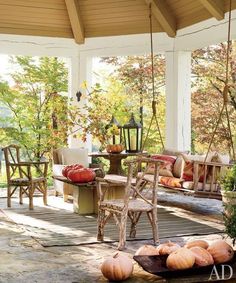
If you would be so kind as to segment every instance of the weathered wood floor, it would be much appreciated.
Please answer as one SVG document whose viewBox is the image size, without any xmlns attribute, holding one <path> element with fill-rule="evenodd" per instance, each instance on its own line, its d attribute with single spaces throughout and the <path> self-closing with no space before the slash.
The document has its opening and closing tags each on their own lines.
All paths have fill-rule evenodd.
<svg viewBox="0 0 236 283">
<path fill-rule="evenodd" d="M 21 206 L 17 203 L 18 199 L 13 200 L 13 207 L 8 209 L 1 199 L 1 207 L 4 207 L 3 211 L 15 223 L 23 225 L 29 235 L 35 238 L 41 244 L 45 247 L 56 246 L 64 246 L 85 244 L 92 243 L 96 243 L 96 236 L 97 228 L 96 215 L 91 215 L 83 216 L 73 213 L 72 208 L 72 204 L 64 203 L 61 198 L 56 198 L 50 195 L 49 200 L 49 206 L 45 207 L 41 205 L 41 198 L 35 198 L 35 210 L 29 211 L 27 203 Z M 194 235 L 200 235 L 216 233 L 222 233 L 223 226 L 209 221 L 205 222 L 196 217 L 190 217 L 188 213 L 180 213 L 175 208 L 171 209 L 170 208 L 158 207 L 159 229 L 159 234 L 161 239 L 177 236 Z M 143 215 L 138 224 L 137 229 L 137 235 L 136 239 L 148 239 L 152 238 L 151 227 L 146 216 L 147 215 Z M 105 236 L 105 240 L 109 242 L 118 240 L 118 230 L 113 221 L 106 225 Z M 128 224 L 128 231 L 129 233 L 129 222 Z"/>
</svg>

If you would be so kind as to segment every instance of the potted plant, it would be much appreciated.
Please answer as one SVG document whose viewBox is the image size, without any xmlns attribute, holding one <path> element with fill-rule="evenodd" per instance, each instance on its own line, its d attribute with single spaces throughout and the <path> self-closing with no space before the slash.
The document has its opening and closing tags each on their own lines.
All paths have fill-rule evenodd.
<svg viewBox="0 0 236 283">
<path fill-rule="evenodd" d="M 233 240 L 234 244 L 236 240 L 236 165 L 234 165 L 231 169 L 230 168 L 222 179 L 222 197 L 224 208 L 224 215 L 223 213 L 226 232 Z"/>
</svg>

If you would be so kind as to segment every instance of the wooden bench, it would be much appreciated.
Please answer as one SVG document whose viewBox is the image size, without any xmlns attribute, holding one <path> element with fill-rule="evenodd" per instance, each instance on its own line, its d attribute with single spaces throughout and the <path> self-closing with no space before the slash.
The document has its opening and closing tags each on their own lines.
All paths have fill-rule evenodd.
<svg viewBox="0 0 236 283">
<path fill-rule="evenodd" d="M 98 208 L 98 201 L 96 187 L 96 181 L 87 183 L 75 183 L 62 176 L 53 176 L 54 179 L 68 184 L 72 185 L 73 191 L 73 209 L 75 213 L 82 214 L 97 214 Z M 103 181 L 108 181 L 108 183 L 113 182 L 106 194 L 106 199 L 110 199 L 123 198 L 124 192 L 124 185 L 126 182 L 126 177 L 115 175 L 106 175 Z M 114 181 L 117 180 L 117 183 Z"/>
</svg>

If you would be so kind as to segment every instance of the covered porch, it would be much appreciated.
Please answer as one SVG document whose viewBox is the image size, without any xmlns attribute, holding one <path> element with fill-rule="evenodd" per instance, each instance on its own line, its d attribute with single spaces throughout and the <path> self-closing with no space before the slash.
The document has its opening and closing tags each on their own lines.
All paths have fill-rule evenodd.
<svg viewBox="0 0 236 283">
<path fill-rule="evenodd" d="M 79 105 L 76 93 L 81 90 L 81 86 L 85 80 L 89 89 L 92 85 L 93 59 L 97 57 L 122 56 L 150 54 L 150 39 L 148 23 L 148 7 L 150 1 L 100 1 L 77 1 L 73 0 L 29 1 L 14 1 L 14 5 L 18 6 L 19 15 L 8 1 L 0 0 L 0 6 L 4 7 L 3 12 L 12 16 L 7 19 L 0 20 L 0 53 L 16 55 L 64 57 L 69 59 L 69 95 L 75 107 L 82 107 L 88 102 L 84 99 Z M 44 207 L 41 195 L 34 197 L 34 210 L 28 210 L 28 199 L 24 197 L 24 204 L 20 205 L 15 194 L 12 199 L 12 207 L 7 209 L 6 191 L 2 190 L 0 197 L 0 239 L 2 254 L 2 262 L 0 268 L 1 282 L 57 282 L 107 282 L 100 272 L 100 266 L 104 259 L 116 251 L 118 238 L 117 227 L 113 224 L 107 225 L 105 241 L 101 243 L 96 240 L 97 226 L 97 214 L 78 215 L 74 213 L 72 199 L 65 203 L 63 198 L 54 196 L 54 187 L 48 190 L 48 205 Z M 191 51 L 227 40 L 228 18 L 229 5 L 228 1 L 159 1 L 153 1 L 154 9 L 154 54 L 161 53 L 165 55 L 166 66 L 165 81 L 166 90 L 165 147 L 174 151 L 191 151 Z M 200 199 L 184 193 L 179 193 L 167 190 L 158 190 L 158 215 L 160 242 L 173 241 L 183 246 L 188 240 L 203 239 L 210 243 L 225 236 L 222 214 L 223 210 L 222 202 L 218 200 Z M 135 263 L 133 274 L 127 282 L 209 282 L 209 274 L 178 278 L 166 279 L 149 274 Z M 138 248 L 145 244 L 152 244 L 151 228 L 146 219 L 141 219 L 138 226 L 136 239 L 128 239 L 125 254 L 132 258 Z M 71 135 L 68 139 L 69 148 L 85 147 L 90 153 L 92 149 L 92 140 L 89 134 L 85 143 Z M 236 38 L 236 2 L 233 0 L 231 39 Z M 118 16 L 119 22 L 111 21 L 115 10 L 120 11 Z M 37 9 L 41 13 L 39 19 L 34 22 L 34 17 L 37 18 Z M 235 273 L 229 282 L 235 282 Z M 17 21 L 11 21 L 15 14 Z M 232 245 L 231 238 L 227 240 Z M 142 13 L 139 19 L 135 18 Z"/>
</svg>

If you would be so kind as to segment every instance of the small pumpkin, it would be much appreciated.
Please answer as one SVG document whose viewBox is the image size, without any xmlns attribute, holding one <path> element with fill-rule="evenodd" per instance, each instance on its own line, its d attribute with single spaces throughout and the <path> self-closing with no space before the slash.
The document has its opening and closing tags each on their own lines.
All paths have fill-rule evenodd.
<svg viewBox="0 0 236 283">
<path fill-rule="evenodd" d="M 124 146 L 121 144 L 109 144 L 111 145 L 107 145 L 106 148 L 107 152 L 110 153 L 119 153 L 123 151 L 124 150 Z"/>
<path fill-rule="evenodd" d="M 120 253 L 117 253 L 111 257 L 107 258 L 102 264 L 101 267 L 101 271 L 105 278 L 106 277 L 108 280 L 113 281 L 120 281 L 125 280 L 130 277 L 133 271 L 133 264 L 131 259 L 125 255 Z"/>
<path fill-rule="evenodd" d="M 202 248 L 206 249 L 210 246 L 209 245 L 205 240 L 195 240 L 187 242 L 187 244 L 183 247 L 189 248 L 189 249 L 196 246 L 198 247 L 202 247 Z"/>
<path fill-rule="evenodd" d="M 85 183 L 90 182 L 94 180 L 96 176 L 95 172 L 91 169 L 87 168 L 83 168 L 81 169 L 71 169 L 68 173 L 67 175 L 68 179 L 72 181 L 72 182 L 81 183 Z"/>
<path fill-rule="evenodd" d="M 157 247 L 157 249 L 160 255 L 168 255 L 180 248 L 180 245 L 176 243 L 169 241 L 168 242 L 161 244 Z"/>
<path fill-rule="evenodd" d="M 191 247 L 190 250 L 194 255 L 195 257 L 195 264 L 198 266 L 206 266 L 214 264 L 214 260 L 211 254 L 205 249 L 201 247 L 195 246 L 193 247 Z"/>
<path fill-rule="evenodd" d="M 171 253 L 167 258 L 166 262 L 167 268 L 171 269 L 172 270 L 182 270 L 190 268 L 192 268 L 195 262 L 195 257 L 193 253 L 189 249 L 182 247 L 184 248 L 179 248 L 179 249 Z"/>
<path fill-rule="evenodd" d="M 149 245 L 145 245 L 141 246 L 136 252 L 135 255 L 143 255 L 141 256 L 145 255 L 149 256 L 150 254 L 150 256 L 155 255 L 159 255 L 159 253 L 157 249 L 153 246 Z"/>
<path fill-rule="evenodd" d="M 232 247 L 224 241 L 222 240 L 218 240 L 209 245 L 209 246 L 207 250 L 212 256 L 216 264 L 220 263 L 224 263 L 229 261 L 233 258 L 234 254 L 234 251 Z"/>
</svg>

